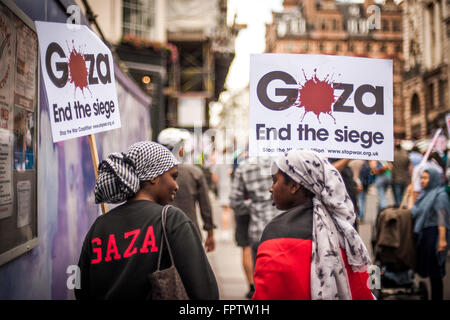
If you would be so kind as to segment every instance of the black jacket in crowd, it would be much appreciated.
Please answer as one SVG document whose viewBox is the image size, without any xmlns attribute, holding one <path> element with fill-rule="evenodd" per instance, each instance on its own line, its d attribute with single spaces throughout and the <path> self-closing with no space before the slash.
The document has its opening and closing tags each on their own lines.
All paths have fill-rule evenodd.
<svg viewBox="0 0 450 320">
<path fill-rule="evenodd" d="M 85 238 L 79 261 L 79 265 L 81 273 L 81 288 L 75 290 L 76 299 L 146 299 L 151 296 L 151 288 L 148 275 L 156 270 L 158 257 L 160 250 L 162 236 L 161 221 L 162 206 L 153 202 L 142 200 L 122 204 L 109 212 L 97 218 Z M 166 227 L 175 265 L 181 277 L 190 299 L 219 299 L 217 282 L 207 258 L 195 226 L 183 212 L 175 207 L 168 209 Z M 164 245 L 161 269 L 169 268 L 170 260 L 166 245 Z"/>
</svg>

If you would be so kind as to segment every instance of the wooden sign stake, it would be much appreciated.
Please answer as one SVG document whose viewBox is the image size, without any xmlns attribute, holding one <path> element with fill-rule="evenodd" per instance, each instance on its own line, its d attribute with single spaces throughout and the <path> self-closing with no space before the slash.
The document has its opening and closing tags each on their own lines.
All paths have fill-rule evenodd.
<svg viewBox="0 0 450 320">
<path fill-rule="evenodd" d="M 91 134 L 87 137 L 89 137 L 89 142 L 91 153 L 94 169 L 96 180 L 98 177 L 98 169 L 99 161 L 98 154 L 95 137 L 93 134 Z M 103 213 L 104 214 L 107 212 L 105 203 L 101 203 L 102 214 Z"/>
</svg>

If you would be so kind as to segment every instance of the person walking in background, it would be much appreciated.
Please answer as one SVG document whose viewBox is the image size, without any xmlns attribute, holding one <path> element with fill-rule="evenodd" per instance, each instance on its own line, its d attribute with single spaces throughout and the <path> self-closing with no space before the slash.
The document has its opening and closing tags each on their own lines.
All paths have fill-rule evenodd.
<svg viewBox="0 0 450 320">
<path fill-rule="evenodd" d="M 371 160 L 369 163 L 372 173 L 375 177 L 374 182 L 377 190 L 378 200 L 378 212 L 380 212 L 387 207 L 386 192 L 389 186 L 391 186 L 392 180 L 392 164 L 388 162 L 383 161 Z"/>
<path fill-rule="evenodd" d="M 416 236 L 417 266 L 416 271 L 423 278 L 429 277 L 431 282 L 432 300 L 443 300 L 443 278 L 446 272 L 446 263 L 448 248 L 450 241 L 450 205 L 449 198 L 445 190 L 440 172 L 432 168 L 424 169 L 420 181 L 423 191 L 415 202 L 412 196 L 413 190 L 412 184 L 408 186 L 409 200 L 408 206 L 415 221 L 414 226 L 414 232 Z"/>
<path fill-rule="evenodd" d="M 245 295 L 248 299 L 252 298 L 254 291 L 253 273 L 254 267 L 252 255 L 252 249 L 251 247 L 248 233 L 250 220 L 250 214 L 247 209 L 239 214 L 234 213 L 235 225 L 235 240 L 238 247 L 242 248 L 242 265 L 249 289 L 248 293 Z M 233 156 L 233 164 L 232 181 L 234 181 L 236 171 L 240 163 L 248 157 L 248 145 L 244 151 L 237 150 Z M 244 195 L 246 199 L 249 199 L 248 195 Z"/>
<path fill-rule="evenodd" d="M 360 220 L 364 220 L 365 213 L 366 207 L 366 202 L 369 189 L 369 187 L 373 184 L 374 180 L 375 177 L 372 175 L 370 166 L 368 160 L 364 160 L 360 170 L 359 177 L 362 187 L 362 191 L 358 196 L 360 212 Z"/>
<path fill-rule="evenodd" d="M 205 177 L 202 170 L 198 167 L 190 163 L 180 163 L 178 166 L 178 176 L 177 180 L 179 188 L 174 200 L 174 205 L 182 210 L 192 221 L 196 227 L 201 238 L 202 237 L 197 217 L 196 204 L 198 204 L 200 211 L 200 215 L 203 222 L 203 228 L 207 233 L 207 237 L 205 241 L 205 247 L 208 253 L 215 249 L 214 228 L 216 227 L 213 222 L 212 210 L 209 195 L 209 188 Z M 190 133 L 186 130 L 175 128 L 166 128 L 159 133 L 158 142 L 168 148 L 179 161 L 185 157 L 185 153 L 190 153 L 189 146 Z"/>
<path fill-rule="evenodd" d="M 442 160 L 445 165 L 446 170 L 450 168 L 449 162 L 450 164 L 450 159 L 448 153 L 448 148 L 447 148 L 443 151 Z"/>
<path fill-rule="evenodd" d="M 447 183 L 445 187 L 445 189 L 449 197 L 450 197 L 450 157 L 447 161 L 446 178 Z"/>
<path fill-rule="evenodd" d="M 238 247 L 242 248 L 242 265 L 249 289 L 246 295 L 247 299 L 251 299 L 255 291 L 253 277 L 254 266 L 252 254 L 252 248 L 251 243 L 249 239 L 248 233 L 250 220 L 250 215 L 248 212 L 244 212 L 240 214 L 234 214 L 235 218 L 236 227 L 235 232 L 235 237 L 236 243 Z"/>
<path fill-rule="evenodd" d="M 412 175 L 412 170 L 418 165 L 419 165 L 422 160 L 423 156 L 418 146 L 413 146 L 413 147 L 409 153 L 409 157 L 411 165 L 411 168 L 410 175 Z"/>
<path fill-rule="evenodd" d="M 232 181 L 231 176 L 233 170 L 231 160 L 232 162 L 232 157 L 228 153 L 228 149 L 224 148 L 222 153 L 222 157 L 218 157 L 212 167 L 211 171 L 213 178 L 213 182 L 217 187 L 218 195 L 218 199 L 220 203 L 222 209 L 221 218 L 221 240 L 232 240 L 231 220 L 233 212 L 230 206 L 230 201 L 231 185 Z"/>
<path fill-rule="evenodd" d="M 254 266 L 256 259 L 256 255 L 261 235 L 265 227 L 276 215 L 280 213 L 273 205 L 269 189 L 272 183 L 270 172 L 271 162 L 271 158 L 258 158 L 257 163 L 253 159 L 247 158 L 239 164 L 235 172 L 230 199 L 230 203 L 238 220 L 243 219 L 241 216 L 249 215 L 249 223 L 247 232 L 252 254 L 252 266 Z M 249 294 L 254 290 L 251 286 Z"/>
<path fill-rule="evenodd" d="M 442 176 L 443 180 L 445 180 L 445 176 L 444 174 L 446 170 L 447 166 L 447 165 L 443 158 L 439 153 L 440 152 L 432 152 L 430 156 L 430 159 L 440 168 L 436 169 L 444 176 Z"/>
<path fill-rule="evenodd" d="M 148 141 L 142 141 L 132 145 L 126 153 L 112 153 L 100 165 L 94 190 L 96 203 L 123 203 L 96 219 L 86 236 L 82 248 L 78 265 L 81 272 L 81 288 L 75 290 L 75 298 L 96 300 L 111 299 L 143 300 L 152 298 L 152 290 L 148 276 L 157 270 L 159 253 L 162 251 L 161 270 L 172 266 L 166 244 L 162 250 L 162 222 L 161 215 L 164 206 L 172 202 L 178 189 L 177 178 L 179 163 L 168 149 L 157 143 Z M 217 283 L 194 224 L 180 209 L 171 206 L 167 212 L 165 227 L 173 256 L 174 264 L 179 273 L 186 291 L 190 299 L 219 299 Z"/>
<path fill-rule="evenodd" d="M 338 300 L 364 299 L 369 300 L 375 299 L 367 285 L 368 276 L 367 268 L 371 263 L 369 254 L 361 238 L 353 226 L 356 219 L 355 211 L 340 174 L 336 168 L 314 151 L 302 150 L 291 150 L 276 160 L 272 167 L 273 184 L 270 188 L 276 208 L 285 211 L 273 219 L 265 228 L 258 251 L 254 275 L 255 287 L 253 299 Z"/>
<path fill-rule="evenodd" d="M 348 167 L 352 170 L 353 179 L 356 185 L 356 189 L 358 208 L 358 216 L 361 221 L 362 221 L 364 216 L 365 202 L 365 197 L 368 189 L 364 190 L 363 182 L 361 180 L 361 171 L 365 162 L 364 160 L 354 159 L 348 163 Z"/>
<path fill-rule="evenodd" d="M 359 215 L 359 209 L 357 197 L 358 194 L 357 185 L 355 182 L 352 170 L 348 165 L 352 159 L 341 159 L 329 158 L 328 161 L 339 171 L 341 176 L 347 192 L 351 200 L 355 211 L 358 217 Z M 355 221 L 355 229 L 358 230 L 359 224 L 358 218 Z"/>
<path fill-rule="evenodd" d="M 411 180 L 410 173 L 410 166 L 411 162 L 409 157 L 408 152 L 401 147 L 400 140 L 396 139 L 395 141 L 394 160 L 392 166 L 392 184 L 395 202 L 396 206 L 400 206 L 405 191 L 407 187 Z"/>
<path fill-rule="evenodd" d="M 427 160 L 421 165 L 417 165 L 413 170 L 412 176 L 413 190 L 412 196 L 415 202 L 423 191 L 421 183 L 420 178 L 424 170 L 433 169 L 440 173 L 441 181 L 443 183 L 445 179 L 444 176 L 444 170 L 441 163 L 438 155 L 434 151 Z"/>
</svg>

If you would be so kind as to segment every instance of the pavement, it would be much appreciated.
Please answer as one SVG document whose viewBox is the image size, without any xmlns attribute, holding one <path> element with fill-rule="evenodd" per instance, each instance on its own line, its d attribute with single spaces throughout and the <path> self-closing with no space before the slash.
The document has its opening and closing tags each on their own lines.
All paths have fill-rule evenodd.
<svg viewBox="0 0 450 320">
<path fill-rule="evenodd" d="M 216 247 L 214 251 L 207 254 L 209 260 L 218 282 L 220 298 L 222 300 L 246 300 L 245 296 L 248 291 L 248 285 L 244 273 L 242 265 L 242 249 L 236 246 L 234 238 L 234 216 L 230 217 L 230 224 L 227 231 L 223 230 L 221 223 L 221 215 L 222 211 L 218 201 L 211 192 L 210 197 L 212 205 L 214 222 L 218 227 L 214 232 L 216 243 Z M 375 187 L 373 186 L 369 189 L 366 204 L 366 211 L 364 219 L 360 225 L 359 232 L 369 252 L 373 256 L 371 240 L 373 228 L 377 214 L 377 196 Z M 450 254 L 447 259 L 447 274 L 444 280 L 444 300 L 450 300 Z M 388 188 L 387 197 L 388 205 L 393 204 L 393 196 L 391 190 Z M 424 279 L 416 275 L 416 281 L 425 281 L 428 287 L 428 292 L 431 293 L 428 279 Z M 201 220 L 198 225 L 202 226 Z"/>
<path fill-rule="evenodd" d="M 212 205 L 214 222 L 218 228 L 214 231 L 216 246 L 215 250 L 207 254 L 209 260 L 216 277 L 218 283 L 220 300 L 246 300 L 245 296 L 249 290 L 242 265 L 242 249 L 235 244 L 234 235 L 235 224 L 233 215 L 229 216 L 230 224 L 227 230 L 222 229 L 221 218 L 222 210 L 216 197 L 211 192 L 210 197 Z M 198 225 L 202 225 L 200 221 Z"/>
</svg>

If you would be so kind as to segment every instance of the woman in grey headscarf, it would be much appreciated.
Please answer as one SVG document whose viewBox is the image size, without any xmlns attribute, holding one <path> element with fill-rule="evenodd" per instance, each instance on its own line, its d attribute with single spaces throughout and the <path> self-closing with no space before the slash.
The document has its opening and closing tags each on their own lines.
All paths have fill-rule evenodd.
<svg viewBox="0 0 450 320">
<path fill-rule="evenodd" d="M 429 168 L 424 170 L 421 176 L 420 181 L 422 192 L 415 202 L 412 196 L 409 197 L 409 207 L 414 220 L 414 231 L 416 238 L 417 265 L 415 270 L 422 278 L 430 277 L 432 300 L 443 300 L 443 281 L 446 271 L 446 261 L 448 249 L 448 243 L 450 243 L 450 207 L 449 198 L 446 192 L 440 172 L 433 168 Z M 410 196 L 413 190 L 412 185 L 407 188 Z"/>
<path fill-rule="evenodd" d="M 313 151 L 299 150 L 292 150 L 277 159 L 273 165 L 273 184 L 270 190 L 275 204 L 279 210 L 288 210 L 277 216 L 267 225 L 262 237 L 258 251 L 254 277 L 256 290 L 254 299 L 362 299 L 370 300 L 375 299 L 369 288 L 367 268 L 370 264 L 370 258 L 365 246 L 353 226 L 356 217 L 351 200 L 347 193 L 340 174 L 330 163 Z"/>
<path fill-rule="evenodd" d="M 85 239 L 79 262 L 81 273 L 81 288 L 75 291 L 77 299 L 146 299 L 151 297 L 151 287 L 148 276 L 156 270 L 162 243 L 161 213 L 164 206 L 172 202 L 178 189 L 176 180 L 178 162 L 169 150 L 158 143 L 147 141 L 143 141 L 132 145 L 126 153 L 111 153 L 99 166 L 99 172 L 94 191 L 96 203 L 123 203 L 95 220 Z M 190 299 L 218 299 L 218 287 L 195 227 L 189 218 L 180 210 L 171 206 L 167 212 L 166 229 L 175 265 Z M 166 244 L 162 253 L 161 269 L 167 268 L 171 265 Z"/>
</svg>

